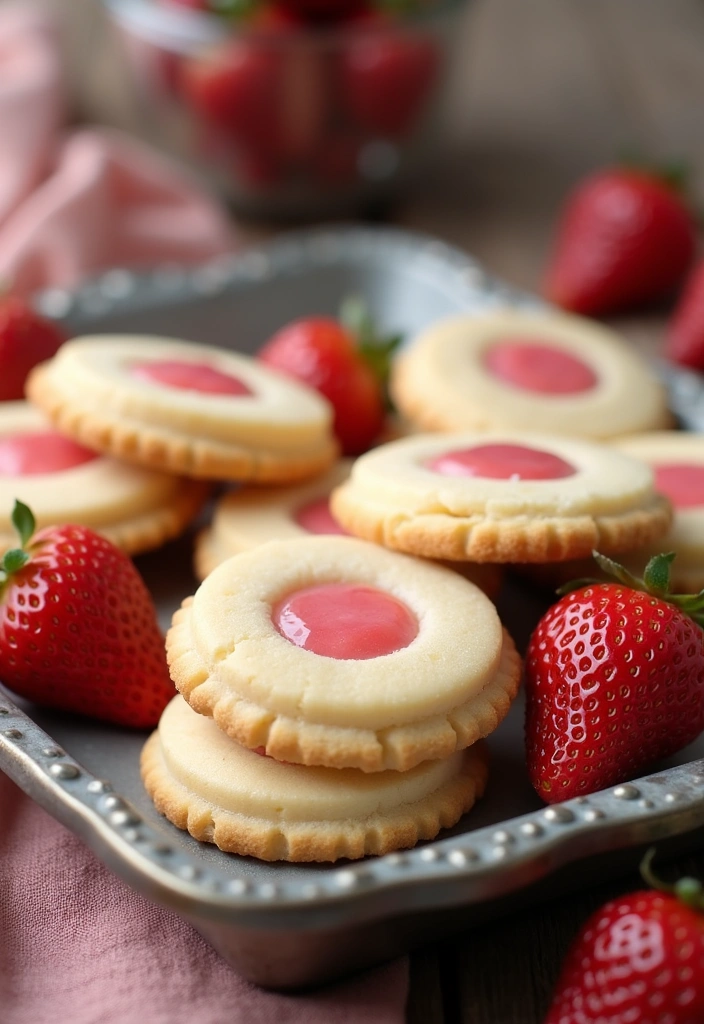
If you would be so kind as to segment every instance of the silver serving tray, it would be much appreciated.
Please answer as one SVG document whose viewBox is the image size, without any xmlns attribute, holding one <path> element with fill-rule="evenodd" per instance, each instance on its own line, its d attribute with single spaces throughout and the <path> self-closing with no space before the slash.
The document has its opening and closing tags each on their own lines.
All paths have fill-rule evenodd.
<svg viewBox="0 0 704 1024">
<path fill-rule="evenodd" d="M 268 987 L 293 988 L 321 981 L 373 963 L 488 917 L 634 865 L 644 845 L 656 840 L 685 845 L 701 842 L 704 823 L 704 737 L 647 778 L 546 809 L 529 786 L 523 760 L 522 707 L 519 701 L 489 742 L 493 766 L 486 798 L 454 829 L 411 851 L 335 866 L 270 864 L 226 854 L 192 839 L 158 815 L 142 787 L 137 763 L 145 735 L 27 706 L 0 689 L 0 767 L 42 806 L 81 837 L 122 878 L 152 900 L 181 914 L 245 977 Z M 534 303 L 487 276 L 475 262 L 456 250 L 429 238 L 387 229 L 343 228 L 294 233 L 268 246 L 191 271 L 167 268 L 140 277 L 118 269 L 74 292 L 50 291 L 39 296 L 38 306 L 74 332 L 130 332 L 172 335 L 252 352 L 281 324 L 303 314 L 336 312 L 342 299 L 352 293 L 364 295 L 382 327 L 410 335 L 442 316 L 499 302 Z M 155 596 L 164 627 L 182 598 L 196 589 L 190 566 L 191 542 L 188 537 L 137 561 Z M 519 582 L 502 595 L 499 608 L 519 644 L 523 644 L 548 599 Z"/>
</svg>

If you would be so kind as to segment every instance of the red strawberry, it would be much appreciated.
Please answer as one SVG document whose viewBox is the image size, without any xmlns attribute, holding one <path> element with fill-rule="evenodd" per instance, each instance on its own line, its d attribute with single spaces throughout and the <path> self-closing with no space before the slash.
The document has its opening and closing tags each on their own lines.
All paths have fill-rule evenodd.
<svg viewBox="0 0 704 1024">
<path fill-rule="evenodd" d="M 265 153 L 272 152 L 277 126 L 281 81 L 281 62 L 277 53 L 265 46 L 255 45 L 241 39 L 234 39 L 225 46 L 189 61 L 184 65 L 182 82 L 186 100 L 197 114 L 221 130 L 237 144 Z"/>
<path fill-rule="evenodd" d="M 673 362 L 699 370 L 704 370 L 704 262 L 700 262 L 694 269 L 688 279 L 668 327 L 665 345 L 665 356 Z"/>
<path fill-rule="evenodd" d="M 187 102 L 198 116 L 215 128 L 238 149 L 249 164 L 275 167 L 282 162 L 299 161 L 313 152 L 320 143 L 326 109 L 326 92 L 324 86 L 324 65 L 316 48 L 299 40 L 295 45 L 279 44 L 276 37 L 292 30 L 290 25 L 277 19 L 264 21 L 260 26 L 270 36 L 251 40 L 233 39 L 224 47 L 186 63 L 182 75 L 183 90 Z"/>
<path fill-rule="evenodd" d="M 367 0 L 277 0 L 276 8 L 306 21 L 325 22 L 338 21 L 355 15 L 365 10 L 368 5 Z"/>
<path fill-rule="evenodd" d="M 666 891 L 648 890 L 637 891 L 607 903 L 588 920 L 569 949 L 545 1024 L 624 1024 L 631 1021 L 643 1024 L 699 1024 L 704 1020 L 704 909 L 702 886 L 696 880 L 684 878 L 673 887 L 659 886 Z"/>
<path fill-rule="evenodd" d="M 13 517 L 23 547 L 6 552 L 0 563 L 0 678 L 9 689 L 37 703 L 137 728 L 153 727 L 175 691 L 168 672 L 163 639 L 157 623 L 154 606 L 145 584 L 130 559 L 107 540 L 86 527 L 71 525 L 45 528 L 33 537 L 34 519 L 28 507 L 16 501 Z"/>
<path fill-rule="evenodd" d="M 314 387 L 330 401 L 335 410 L 334 429 L 345 454 L 355 455 L 367 450 L 381 431 L 386 416 L 383 383 L 388 357 L 401 339 L 394 337 L 381 341 L 376 337 L 367 314 L 353 301 L 343 315 L 349 325 L 331 318 L 313 317 L 293 322 L 276 333 L 259 352 L 258 358 L 273 368 L 278 369 Z"/>
<path fill-rule="evenodd" d="M 655 761 L 668 756 L 692 742 L 704 728 L 704 632 L 699 624 L 704 617 L 704 599 L 668 594 L 669 567 L 674 555 L 658 556 L 650 561 L 641 582 L 609 560 L 596 554 L 600 567 L 624 582 L 595 583 L 570 592 L 546 612 L 530 638 L 526 660 L 526 753 L 530 780 L 541 798 L 550 803 L 593 792 L 635 776 Z"/>
<path fill-rule="evenodd" d="M 402 137 L 412 131 L 438 75 L 440 64 L 438 47 L 432 37 L 386 30 L 374 31 L 352 34 L 340 57 L 340 81 L 341 99 L 345 109 L 357 125 L 365 131 L 395 138 Z"/>
<path fill-rule="evenodd" d="M 643 171 L 623 168 L 603 171 L 580 183 L 568 199 L 560 219 L 554 253 L 546 275 L 545 294 L 549 300 L 571 311 L 589 315 L 601 315 L 655 302 L 669 296 L 681 282 L 693 259 L 695 250 L 695 227 L 693 217 L 674 189 L 656 176 Z"/>
<path fill-rule="evenodd" d="M 65 339 L 54 323 L 40 316 L 23 300 L 13 295 L 0 296 L 0 400 L 16 400 L 24 398 L 24 384 L 29 371 L 38 363 L 52 357 Z"/>
</svg>

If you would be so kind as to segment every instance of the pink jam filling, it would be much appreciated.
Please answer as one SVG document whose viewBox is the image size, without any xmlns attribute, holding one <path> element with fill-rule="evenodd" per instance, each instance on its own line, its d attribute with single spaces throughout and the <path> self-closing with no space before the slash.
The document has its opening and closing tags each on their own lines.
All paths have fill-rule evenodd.
<svg viewBox="0 0 704 1024">
<path fill-rule="evenodd" d="M 309 533 L 316 534 L 334 534 L 347 535 L 347 531 L 334 519 L 330 510 L 329 498 L 323 498 L 312 501 L 300 508 L 294 516 L 295 522 Z"/>
<path fill-rule="evenodd" d="M 687 508 L 704 505 L 704 466 L 692 464 L 672 464 L 654 466 L 656 489 L 666 495 L 677 509 Z"/>
<path fill-rule="evenodd" d="M 418 622 L 408 607 L 390 594 L 366 585 L 334 583 L 314 586 L 297 591 L 282 599 L 273 609 L 272 620 L 280 633 L 297 646 L 322 656 L 344 660 L 365 660 L 383 656 L 406 647 L 414 640 L 418 632 Z"/>
<path fill-rule="evenodd" d="M 242 381 L 233 375 L 224 373 L 206 364 L 195 363 L 172 360 L 160 360 L 156 361 L 134 363 L 130 369 L 131 375 L 140 380 L 159 383 L 173 388 L 211 394 L 238 396 L 253 395 L 252 390 Z"/>
<path fill-rule="evenodd" d="M 544 343 L 533 342 L 529 339 L 509 338 L 494 344 L 486 354 L 485 365 L 498 378 L 523 390 L 546 394 L 574 394 L 590 390 L 597 384 L 598 378 L 591 368 L 581 360 L 563 350 Z"/>
<path fill-rule="evenodd" d="M 536 480 L 558 479 L 574 475 L 576 470 L 570 463 L 551 453 L 519 445 L 503 444 L 486 444 L 471 448 L 447 452 L 426 462 L 428 468 L 441 475 L 457 477 L 479 477 L 495 479 Z"/>
<path fill-rule="evenodd" d="M 95 452 L 87 449 L 60 434 L 49 431 L 43 431 L 0 438 L 0 477 L 16 477 L 61 472 L 91 461 L 98 457 Z"/>
</svg>

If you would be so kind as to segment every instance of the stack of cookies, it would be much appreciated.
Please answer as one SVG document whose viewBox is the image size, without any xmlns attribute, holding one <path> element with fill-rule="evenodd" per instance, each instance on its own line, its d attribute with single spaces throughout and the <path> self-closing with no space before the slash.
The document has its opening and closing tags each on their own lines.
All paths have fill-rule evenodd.
<svg viewBox="0 0 704 1024">
<path fill-rule="evenodd" d="M 202 584 L 176 615 L 166 642 L 172 676 L 179 691 L 143 751 L 143 779 L 158 808 L 177 826 L 225 850 L 267 859 L 336 861 L 408 847 L 455 823 L 483 791 L 488 771 L 482 741 L 506 715 L 520 683 L 520 659 L 492 604 L 504 565 L 556 566 L 588 556 L 594 548 L 614 555 L 655 545 L 671 525 L 671 503 L 655 490 L 653 466 L 614 437 L 665 428 L 670 422 L 661 388 L 637 355 L 603 329 L 563 315 L 499 311 L 479 317 L 463 317 L 432 327 L 397 358 L 391 384 L 395 404 L 417 432 L 379 447 L 353 462 L 336 460 L 330 408 L 320 396 L 243 356 L 163 338 L 84 338 L 68 343 L 30 378 L 28 395 L 62 434 L 62 508 L 45 514 L 86 522 L 134 551 L 161 543 L 192 520 L 207 493 L 207 481 L 236 481 L 243 486 L 218 501 L 212 523 L 197 539 L 195 565 Z M 110 494 L 90 521 L 73 510 L 80 476 L 91 465 L 102 474 L 94 496 Z M 125 491 L 128 475 L 143 478 L 152 505 Z M 135 521 L 150 523 L 149 541 L 136 542 Z M 169 524 L 156 529 L 154 507 Z M 110 473 L 121 481 L 106 492 Z"/>
<path fill-rule="evenodd" d="M 314 536 L 269 542 L 230 558 L 214 569 L 177 614 L 166 641 L 172 676 L 182 696 L 175 698 L 143 753 L 143 779 L 157 806 L 178 826 L 227 850 L 271 860 L 334 860 L 388 852 L 435 836 L 440 828 L 454 824 L 483 791 L 487 774 L 485 751 L 476 741 L 490 733 L 505 716 L 519 687 L 520 659 L 492 604 L 478 587 L 452 571 L 345 536 Z"/>
</svg>

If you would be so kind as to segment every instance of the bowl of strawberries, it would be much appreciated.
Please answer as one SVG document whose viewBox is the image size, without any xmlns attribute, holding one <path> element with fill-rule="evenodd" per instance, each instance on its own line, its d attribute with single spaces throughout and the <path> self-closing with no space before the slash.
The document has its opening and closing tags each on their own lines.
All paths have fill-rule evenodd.
<svg viewBox="0 0 704 1024">
<path fill-rule="evenodd" d="M 457 20 L 467 0 L 105 0 L 127 67 L 126 78 L 135 90 L 135 130 L 183 159 L 246 214 L 292 218 L 353 213 L 388 196 L 401 179 L 418 169 L 437 148 L 440 114 L 448 80 Z"/>
</svg>

